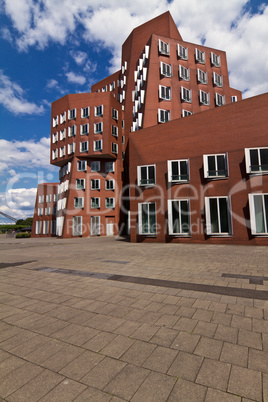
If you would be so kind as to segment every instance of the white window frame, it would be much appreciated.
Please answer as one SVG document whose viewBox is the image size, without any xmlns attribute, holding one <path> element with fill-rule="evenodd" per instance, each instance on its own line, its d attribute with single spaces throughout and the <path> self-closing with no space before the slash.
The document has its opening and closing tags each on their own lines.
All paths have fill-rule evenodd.
<svg viewBox="0 0 268 402">
<path fill-rule="evenodd" d="M 221 66 L 220 55 L 216 55 L 215 53 L 211 52 L 211 64 L 216 67 L 220 67 Z"/>
<path fill-rule="evenodd" d="M 206 227 L 206 231 L 207 235 L 216 236 L 220 236 L 224 237 L 227 236 L 231 236 L 232 234 L 231 204 L 231 200 L 230 196 L 212 196 L 210 197 L 205 197 L 205 205 Z M 219 230 L 216 232 L 212 232 L 211 216 L 210 205 L 210 200 L 211 200 L 216 198 L 217 202 L 217 217 Z M 225 199 L 226 201 L 227 212 L 228 228 L 228 232 L 222 231 L 221 228 L 221 222 L 220 203 L 220 199 Z"/>
<path fill-rule="evenodd" d="M 77 171 L 87 171 L 87 161 L 83 160 L 79 161 L 77 161 Z"/>
<path fill-rule="evenodd" d="M 185 109 L 182 109 L 182 117 L 186 117 L 193 114 L 194 113 Z"/>
<path fill-rule="evenodd" d="M 100 179 L 91 179 L 91 190 L 100 190 Z"/>
<path fill-rule="evenodd" d="M 52 160 L 54 160 L 58 158 L 58 149 L 57 148 L 53 150 L 52 151 Z"/>
<path fill-rule="evenodd" d="M 210 105 L 210 96 L 209 92 L 204 92 L 206 91 L 199 90 L 199 100 L 200 104 L 202 104 L 208 106 Z"/>
<path fill-rule="evenodd" d="M 168 173 L 168 181 L 174 183 L 182 183 L 189 182 L 189 159 L 180 159 L 178 160 L 169 160 L 167 161 Z M 177 162 L 178 176 L 176 176 L 172 175 L 172 165 Z M 187 173 L 184 175 L 181 174 L 182 166 L 182 164 L 186 164 Z"/>
<path fill-rule="evenodd" d="M 114 190 L 115 188 L 115 180 L 111 179 L 106 179 L 105 182 L 105 190 Z"/>
<path fill-rule="evenodd" d="M 72 236 L 82 236 L 83 228 L 83 217 L 81 216 L 75 216 L 73 217 L 72 218 Z"/>
<path fill-rule="evenodd" d="M 102 144 L 102 140 L 95 140 L 97 141 L 93 141 L 93 150 L 97 152 L 101 152 L 103 148 Z M 100 147 L 97 147 L 98 144 L 96 143 L 100 143 Z"/>
<path fill-rule="evenodd" d="M 38 198 L 39 201 L 37 202 L 42 203 L 44 202 L 44 195 L 39 195 L 39 200 Z"/>
<path fill-rule="evenodd" d="M 88 123 L 86 124 L 81 124 L 80 127 L 80 135 L 87 135 L 89 132 L 89 125 Z"/>
<path fill-rule="evenodd" d="M 38 216 L 43 216 L 43 208 L 38 208 L 37 215 Z"/>
<path fill-rule="evenodd" d="M 114 120 L 118 120 L 118 110 L 117 110 L 113 108 L 112 109 L 112 117 Z"/>
<path fill-rule="evenodd" d="M 201 49 L 195 48 L 195 58 L 196 62 L 203 64 L 205 64 L 205 52 L 200 50 Z"/>
<path fill-rule="evenodd" d="M 178 44 L 177 47 L 178 56 L 179 58 L 184 60 L 188 60 L 188 48 L 181 46 L 183 45 Z"/>
<path fill-rule="evenodd" d="M 112 142 L 111 146 L 112 144 L 112 153 L 114 154 L 118 154 L 118 144 L 113 142 Z"/>
<path fill-rule="evenodd" d="M 179 65 L 179 75 L 180 79 L 187 81 L 189 81 L 190 77 L 190 69 L 181 65 Z"/>
<path fill-rule="evenodd" d="M 166 100 L 171 100 L 171 87 L 160 85 L 159 86 L 159 99 Z"/>
<path fill-rule="evenodd" d="M 170 110 L 160 109 L 158 109 L 158 122 L 161 123 L 165 123 L 171 120 L 171 115 Z"/>
<path fill-rule="evenodd" d="M 231 97 L 231 101 L 232 103 L 237 102 L 237 96 L 236 95 L 232 95 Z"/>
<path fill-rule="evenodd" d="M 99 172 L 101 170 L 100 167 L 100 161 L 91 161 L 90 164 L 91 172 Z"/>
<path fill-rule="evenodd" d="M 161 61 L 160 64 L 160 72 L 162 76 L 168 77 L 172 77 L 172 66 L 171 64 L 165 63 Z"/>
<path fill-rule="evenodd" d="M 52 124 L 53 128 L 57 126 L 58 124 L 58 115 L 52 118 Z"/>
<path fill-rule="evenodd" d="M 82 141 L 84 142 L 80 142 L 80 152 L 88 152 L 88 148 L 89 150 L 88 146 L 88 144 L 89 146 L 88 141 Z"/>
<path fill-rule="evenodd" d="M 35 234 L 40 235 L 41 233 L 42 225 L 42 221 L 36 221 Z"/>
<path fill-rule="evenodd" d="M 60 124 L 63 124 L 66 120 L 66 113 L 64 110 L 64 112 L 60 114 Z"/>
<path fill-rule="evenodd" d="M 72 108 L 74 109 L 69 109 L 68 112 L 68 120 L 72 120 L 76 119 L 76 108 Z"/>
<path fill-rule="evenodd" d="M 100 197 L 91 197 L 91 209 L 99 209 L 100 207 Z"/>
<path fill-rule="evenodd" d="M 54 133 L 52 135 L 52 142 L 53 144 L 57 142 L 58 140 L 58 132 Z"/>
<path fill-rule="evenodd" d="M 49 220 L 44 220 L 43 223 L 43 235 L 48 235 L 49 231 Z"/>
<path fill-rule="evenodd" d="M 163 54 L 164 55 L 169 55 L 170 53 L 170 47 L 169 43 L 167 43 L 163 41 L 160 38 L 159 41 L 159 53 Z"/>
<path fill-rule="evenodd" d="M 45 210 L 45 215 L 47 216 L 51 214 L 51 208 L 50 207 L 46 207 Z"/>
<path fill-rule="evenodd" d="M 115 198 L 113 197 L 106 197 L 105 200 L 105 208 L 108 209 L 114 209 L 115 207 Z"/>
<path fill-rule="evenodd" d="M 112 172 L 112 174 L 115 170 L 115 164 L 112 160 L 112 163 L 110 160 L 109 162 L 105 162 L 105 172 L 107 173 Z M 110 166 L 112 167 L 109 167 Z"/>
<path fill-rule="evenodd" d="M 60 140 L 64 140 L 66 137 L 66 129 L 65 128 L 62 130 L 60 130 Z"/>
<path fill-rule="evenodd" d="M 78 190 L 85 190 L 85 179 L 81 178 L 77 178 L 75 182 L 75 189 Z"/>
<path fill-rule="evenodd" d="M 249 198 L 250 223 L 250 226 L 252 235 L 257 236 L 263 236 L 267 237 L 268 235 L 268 193 L 251 193 L 253 194 L 248 194 Z M 262 202 L 258 204 L 258 209 L 256 212 L 256 198 L 257 198 Z M 260 231 L 258 227 L 261 224 L 263 231 Z M 261 218 L 261 223 L 260 221 Z"/>
<path fill-rule="evenodd" d="M 118 127 L 114 125 L 112 125 L 112 134 L 114 137 L 118 137 Z"/>
<path fill-rule="evenodd" d="M 182 85 L 181 90 L 181 100 L 185 102 L 190 103 L 192 102 L 192 90 L 184 87 Z"/>
<path fill-rule="evenodd" d="M 156 165 L 154 164 L 150 164 L 152 165 L 147 165 L 137 166 L 137 180 L 138 186 L 144 187 L 144 186 L 148 187 L 152 187 L 155 186 L 156 182 Z M 150 168 L 153 167 L 154 169 L 154 178 L 152 179 L 149 178 L 149 168 Z M 142 179 L 141 176 L 141 172 L 145 167 L 146 173 L 146 179 Z M 142 184 L 142 180 L 146 180 L 146 182 Z"/>
<path fill-rule="evenodd" d="M 83 209 L 84 207 L 84 197 L 74 197 L 74 209 Z"/>
<path fill-rule="evenodd" d="M 104 115 L 103 114 L 103 105 L 98 105 L 100 106 L 95 106 L 94 109 L 94 113 L 95 117 L 100 116 Z"/>
<path fill-rule="evenodd" d="M 225 105 L 225 96 L 217 93 L 215 93 L 215 102 L 216 106 L 220 107 L 224 105 Z"/>
<path fill-rule="evenodd" d="M 157 232 L 157 222 L 156 203 L 154 202 L 147 202 L 143 203 L 138 203 L 138 222 L 139 234 L 142 235 L 156 236 Z M 152 211 L 150 211 L 150 205 L 154 205 L 154 214 L 155 218 L 152 227 L 150 224 L 150 218 L 149 218 Z M 143 222 L 143 216 L 142 211 L 144 205 L 147 210 L 147 222 Z M 145 229 L 147 224 L 148 229 L 145 232 L 144 228 L 145 226 Z M 156 230 L 149 230 L 153 227 Z"/>
<path fill-rule="evenodd" d="M 68 155 L 73 154 L 71 153 L 75 153 L 75 144 L 76 146 L 75 142 L 71 142 L 73 143 L 68 144 Z"/>
<path fill-rule="evenodd" d="M 81 108 L 81 118 L 88 118 L 90 114 L 90 108 L 88 105 L 87 107 Z"/>
<path fill-rule="evenodd" d="M 66 152 L 66 148 L 67 147 L 63 146 L 59 148 L 59 155 L 60 157 L 64 157 Z"/>
<path fill-rule="evenodd" d="M 198 82 L 203 84 L 207 84 L 208 80 L 207 82 L 207 72 L 204 71 L 200 69 L 197 69 L 197 78 Z"/>
<path fill-rule="evenodd" d="M 207 154 L 203 155 L 203 161 L 204 177 L 208 179 L 222 179 L 228 178 L 229 174 L 228 163 L 228 153 L 222 153 L 220 154 Z M 218 157 L 224 157 L 224 161 L 225 167 L 224 171 L 220 170 L 218 170 L 218 164 L 219 162 Z M 209 171 L 209 164 L 208 160 L 209 156 L 210 158 L 214 157 L 215 169 L 215 171 Z M 215 174 L 210 174 L 210 172 L 215 172 Z M 221 174 L 218 173 L 221 172 Z"/>
<path fill-rule="evenodd" d="M 218 74 L 215 72 L 213 72 L 213 84 L 218 87 L 222 87 L 223 85 L 223 79 L 222 75 Z"/>
<path fill-rule="evenodd" d="M 100 216 L 91 216 L 90 219 L 90 236 L 96 236 L 100 235 L 100 220 L 101 222 Z"/>
<path fill-rule="evenodd" d="M 98 123 L 94 123 L 94 134 L 102 134 L 103 130 L 103 122 L 96 122 Z"/>
<path fill-rule="evenodd" d="M 255 148 L 245 148 L 245 157 L 246 169 L 246 173 L 250 174 L 259 175 L 268 174 L 268 164 L 262 164 L 262 154 L 261 156 L 262 150 L 268 152 L 268 147 L 257 147 Z M 258 166 L 258 170 L 252 170 L 251 155 L 251 151 L 257 151 L 257 153 L 258 165 L 254 165 L 254 166 Z M 264 166 L 264 169 L 261 167 Z"/>
<path fill-rule="evenodd" d="M 46 197 L 46 202 L 48 202 L 48 203 L 52 201 L 52 195 L 51 194 L 47 194 Z"/>
<path fill-rule="evenodd" d="M 68 129 L 68 137 L 72 137 L 76 135 L 76 125 L 72 125 L 74 126 L 69 126 Z"/>
<path fill-rule="evenodd" d="M 188 199 L 172 199 L 168 200 L 168 224 L 169 234 L 172 235 L 178 236 L 187 237 L 191 236 L 191 232 L 190 211 L 190 200 Z M 179 229 L 178 231 L 174 231 L 173 207 L 174 203 L 177 203 L 178 219 L 178 225 Z M 186 222 L 182 223 L 183 219 L 183 215 L 181 206 L 183 205 L 181 204 L 186 202 L 187 204 L 187 226 L 188 230 L 186 231 L 183 229 Z"/>
</svg>

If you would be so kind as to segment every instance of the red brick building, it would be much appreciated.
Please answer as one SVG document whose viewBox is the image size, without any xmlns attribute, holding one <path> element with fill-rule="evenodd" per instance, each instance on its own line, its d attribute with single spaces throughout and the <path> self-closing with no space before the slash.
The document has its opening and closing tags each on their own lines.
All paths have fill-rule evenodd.
<svg viewBox="0 0 268 402">
<path fill-rule="evenodd" d="M 186 42 L 182 38 L 171 16 L 168 12 L 134 29 L 122 46 L 122 66 L 119 71 L 92 86 L 92 92 L 65 96 L 52 104 L 51 127 L 51 163 L 60 167 L 60 181 L 57 198 L 56 235 L 62 237 L 126 234 L 126 224 L 132 241 L 234 242 L 239 243 L 248 242 L 262 244 L 266 242 L 268 215 L 267 176 L 263 173 L 268 172 L 267 149 L 267 95 L 256 97 L 242 102 L 241 92 L 230 87 L 226 55 L 224 51 Z M 53 235 L 40 227 L 37 202 L 34 219 L 33 235 Z M 252 189 L 263 194 L 256 197 Z"/>
</svg>

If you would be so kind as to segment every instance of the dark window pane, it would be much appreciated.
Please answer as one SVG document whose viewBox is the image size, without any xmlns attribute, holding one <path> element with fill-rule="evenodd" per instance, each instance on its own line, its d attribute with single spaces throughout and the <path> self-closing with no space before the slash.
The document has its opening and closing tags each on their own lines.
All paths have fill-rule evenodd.
<svg viewBox="0 0 268 402">
<path fill-rule="evenodd" d="M 180 164 L 180 170 L 181 180 L 186 180 L 188 179 L 187 170 L 187 161 L 181 161 Z"/>
<path fill-rule="evenodd" d="M 211 228 L 211 233 L 219 233 L 219 227 L 218 216 L 217 199 L 215 198 L 211 198 L 209 201 L 210 206 L 210 210 Z"/>
<path fill-rule="evenodd" d="M 218 155 L 217 157 L 217 161 L 218 175 L 223 176 L 221 175 L 225 175 L 225 171 L 226 167 L 225 162 L 225 156 L 223 155 Z"/>
<path fill-rule="evenodd" d="M 268 170 L 268 149 L 260 149 L 261 168 L 261 170 Z"/>
<path fill-rule="evenodd" d="M 264 206 L 265 214 L 266 220 L 265 218 L 266 224 L 266 232 L 268 232 L 268 195 L 264 195 Z"/>
<path fill-rule="evenodd" d="M 250 159 L 251 167 L 251 171 L 258 171 L 259 169 L 259 165 L 258 150 L 250 150 Z"/>
<path fill-rule="evenodd" d="M 189 223 L 189 219 L 188 202 L 186 201 L 181 201 L 180 206 L 181 204 L 181 229 L 182 233 L 188 233 L 190 232 Z"/>
<path fill-rule="evenodd" d="M 227 204 L 227 200 L 224 198 L 220 198 L 219 200 L 220 218 L 220 224 L 221 228 L 220 232 L 223 233 L 229 233 L 228 213 Z"/>
<path fill-rule="evenodd" d="M 148 233 L 148 204 L 142 204 L 142 233 Z"/>
<path fill-rule="evenodd" d="M 262 200 L 262 195 L 255 195 L 254 198 L 255 217 L 256 225 L 256 232 L 259 233 L 263 233 L 265 232 L 264 225 L 264 218 Z"/>
<path fill-rule="evenodd" d="M 173 201 L 172 204 L 172 219 L 173 233 L 180 233 L 180 225 L 179 208 L 179 202 L 177 201 Z"/>
<path fill-rule="evenodd" d="M 156 233 L 156 218 L 155 207 L 155 203 L 151 203 L 150 205 L 149 203 L 149 233 Z"/>
<path fill-rule="evenodd" d="M 216 175 L 216 171 L 215 156 L 208 156 L 208 167 L 209 175 L 214 175 L 212 176 Z"/>
</svg>

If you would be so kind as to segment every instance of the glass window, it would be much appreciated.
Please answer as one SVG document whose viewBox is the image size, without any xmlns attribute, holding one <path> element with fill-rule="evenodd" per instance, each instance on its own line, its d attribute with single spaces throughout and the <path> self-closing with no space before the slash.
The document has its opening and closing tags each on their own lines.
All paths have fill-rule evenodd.
<svg viewBox="0 0 268 402">
<path fill-rule="evenodd" d="M 256 194 L 249 194 L 250 219 L 251 225 L 251 231 L 253 235 L 268 235 L 268 194 L 262 194 L 258 193 Z"/>
<path fill-rule="evenodd" d="M 182 160 L 172 160 L 168 161 L 168 181 L 171 182 L 185 182 L 189 181 L 189 161 L 188 159 L 184 159 Z"/>
<path fill-rule="evenodd" d="M 227 153 L 225 154 L 221 154 L 203 155 L 203 159 L 204 175 L 205 178 L 224 178 L 228 177 L 228 160 Z"/>
<path fill-rule="evenodd" d="M 83 161 L 78 161 L 77 164 L 77 171 L 86 171 L 87 169 L 87 161 L 81 160 Z"/>
<path fill-rule="evenodd" d="M 178 235 L 190 235 L 190 220 L 189 203 L 188 199 L 180 200 L 168 200 L 168 216 L 169 230 L 169 234 Z"/>
<path fill-rule="evenodd" d="M 156 233 L 156 205 L 153 201 L 152 203 L 139 203 L 138 206 L 138 212 L 139 230 L 139 234 L 151 235 L 155 235 Z"/>
<path fill-rule="evenodd" d="M 178 45 L 178 57 L 185 60 L 188 60 L 188 48 L 183 47 L 182 45 Z"/>
<path fill-rule="evenodd" d="M 171 77 L 172 75 L 172 65 L 162 62 L 160 62 L 160 67 L 161 75 L 168 77 Z"/>
<path fill-rule="evenodd" d="M 245 153 L 246 169 L 247 173 L 252 173 L 259 174 L 268 173 L 268 148 L 247 148 L 245 149 Z"/>
<path fill-rule="evenodd" d="M 155 185 L 155 165 L 149 165 L 147 166 L 139 166 L 137 167 L 138 185 L 140 186 Z"/>
<path fill-rule="evenodd" d="M 166 55 L 169 55 L 169 44 L 159 39 L 159 53 Z"/>
<path fill-rule="evenodd" d="M 207 234 L 210 235 L 230 235 L 232 230 L 231 229 L 230 197 L 205 197 L 206 226 Z"/>
</svg>

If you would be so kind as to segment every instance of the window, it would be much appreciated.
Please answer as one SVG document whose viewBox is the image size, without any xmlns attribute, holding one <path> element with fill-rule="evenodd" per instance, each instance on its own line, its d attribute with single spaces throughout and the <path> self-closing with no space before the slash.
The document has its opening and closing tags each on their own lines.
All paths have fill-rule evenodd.
<svg viewBox="0 0 268 402">
<path fill-rule="evenodd" d="M 141 186 L 155 185 L 155 165 L 149 165 L 145 166 L 138 166 L 137 169 L 137 173 L 138 185 Z"/>
<path fill-rule="evenodd" d="M 106 180 L 105 183 L 105 189 L 108 190 L 114 190 L 114 180 Z"/>
<path fill-rule="evenodd" d="M 122 129 L 124 129 L 124 120 L 122 120 Z"/>
<path fill-rule="evenodd" d="M 60 140 L 64 140 L 66 137 L 66 130 L 64 127 L 64 129 L 60 131 Z"/>
<path fill-rule="evenodd" d="M 117 154 L 118 152 L 118 144 L 112 142 L 112 153 Z"/>
<path fill-rule="evenodd" d="M 113 108 L 112 109 L 112 118 L 116 120 L 118 120 L 118 110 L 117 110 Z"/>
<path fill-rule="evenodd" d="M 40 195 L 39 198 L 39 203 L 43 203 L 44 201 L 44 195 Z"/>
<path fill-rule="evenodd" d="M 52 160 L 53 160 L 57 159 L 58 155 L 58 149 L 54 149 L 56 150 L 52 150 Z"/>
<path fill-rule="evenodd" d="M 188 88 L 181 87 L 181 100 L 186 102 L 191 103 L 192 101 L 192 90 L 186 89 Z"/>
<path fill-rule="evenodd" d="M 80 152 L 87 152 L 88 150 L 88 141 L 84 141 L 86 142 L 80 142 Z"/>
<path fill-rule="evenodd" d="M 213 82 L 215 86 L 221 87 L 223 86 L 223 82 L 222 75 L 216 74 L 218 73 L 213 72 Z"/>
<path fill-rule="evenodd" d="M 50 194 L 48 195 L 46 195 L 46 202 L 51 202 L 52 200 L 52 195 Z"/>
<path fill-rule="evenodd" d="M 231 101 L 232 103 L 237 102 L 237 96 L 231 96 Z"/>
<path fill-rule="evenodd" d="M 68 144 L 68 155 L 75 152 L 75 143 L 70 143 L 72 144 Z"/>
<path fill-rule="evenodd" d="M 199 83 L 207 84 L 207 73 L 199 69 L 197 69 L 197 78 Z"/>
<path fill-rule="evenodd" d="M 60 148 L 59 151 L 59 155 L 60 157 L 64 157 L 65 155 L 65 153 L 66 147 L 64 146 Z"/>
<path fill-rule="evenodd" d="M 71 120 L 76 118 L 76 110 L 75 108 L 73 109 L 68 110 L 68 119 Z"/>
<path fill-rule="evenodd" d="M 93 143 L 93 147 L 94 151 L 102 151 L 102 140 L 97 140 L 99 141 L 94 141 Z"/>
<path fill-rule="evenodd" d="M 188 60 L 188 48 L 183 47 L 182 45 L 178 45 L 178 57 L 185 60 Z"/>
<path fill-rule="evenodd" d="M 105 198 L 105 208 L 107 208 L 111 209 L 115 208 L 115 198 L 111 197 L 107 197 L 109 198 Z"/>
<path fill-rule="evenodd" d="M 101 106 L 96 106 L 95 109 L 95 116 L 102 116 L 103 114 L 103 105 L 99 105 Z"/>
<path fill-rule="evenodd" d="M 83 220 L 82 216 L 76 216 L 72 218 L 72 236 L 82 236 L 82 231 L 83 229 L 82 218 Z"/>
<path fill-rule="evenodd" d="M 84 206 L 84 197 L 75 197 L 74 200 L 74 208 L 77 208 L 82 209 Z"/>
<path fill-rule="evenodd" d="M 81 116 L 82 118 L 86 118 L 89 117 L 89 113 L 90 109 L 89 107 L 84 107 L 86 108 L 82 108 L 81 111 Z"/>
<path fill-rule="evenodd" d="M 181 65 L 179 65 L 179 76 L 181 79 L 189 81 L 190 76 L 190 72 L 189 68 L 186 68 Z"/>
<path fill-rule="evenodd" d="M 182 109 L 182 117 L 184 117 L 194 114 L 192 112 L 184 109 Z"/>
<path fill-rule="evenodd" d="M 209 105 L 210 102 L 209 93 L 205 92 L 201 90 L 199 92 L 199 99 L 200 103 L 205 105 Z"/>
<path fill-rule="evenodd" d="M 170 110 L 168 110 L 158 109 L 158 122 L 160 123 L 164 123 L 168 121 L 170 121 Z"/>
<path fill-rule="evenodd" d="M 228 160 L 227 153 L 223 154 L 219 154 L 203 155 L 203 159 L 204 177 L 207 178 L 224 178 L 228 177 Z"/>
<path fill-rule="evenodd" d="M 52 220 L 51 223 L 51 234 L 54 235 L 56 234 L 56 220 Z"/>
<path fill-rule="evenodd" d="M 91 182 L 91 190 L 99 190 L 100 188 L 100 180 L 98 179 L 92 179 Z"/>
<path fill-rule="evenodd" d="M 45 209 L 45 215 L 50 215 L 51 211 L 51 209 L 52 208 L 48 207 L 46 208 Z"/>
<path fill-rule="evenodd" d="M 58 140 L 58 132 L 54 133 L 52 135 L 52 142 L 53 144 L 57 142 Z"/>
<path fill-rule="evenodd" d="M 246 148 L 245 151 L 246 173 L 257 173 L 261 174 L 264 173 L 268 173 L 268 148 L 251 148 L 253 149 Z"/>
<path fill-rule="evenodd" d="M 171 87 L 168 87 L 159 85 L 159 98 L 165 100 L 171 100 Z"/>
<path fill-rule="evenodd" d="M 112 126 L 112 135 L 116 137 L 118 136 L 118 127 L 113 125 Z"/>
<path fill-rule="evenodd" d="M 71 137 L 75 135 L 76 135 L 76 126 L 74 125 L 69 127 L 68 128 L 68 136 Z"/>
<path fill-rule="evenodd" d="M 81 135 L 85 135 L 89 133 L 89 124 L 82 124 L 84 125 L 80 125 L 80 133 Z"/>
<path fill-rule="evenodd" d="M 43 214 L 43 208 L 38 208 L 37 216 L 38 214 L 38 216 L 42 216 Z"/>
<path fill-rule="evenodd" d="M 249 194 L 249 199 L 250 219 L 251 231 L 253 235 L 268 235 L 268 193 L 264 194 L 256 193 L 258 194 Z"/>
<path fill-rule="evenodd" d="M 91 161 L 90 165 L 91 169 L 91 172 L 99 172 L 100 170 L 100 161 Z"/>
<path fill-rule="evenodd" d="M 205 197 L 205 204 L 206 226 L 206 233 L 209 235 L 231 235 L 232 231 L 231 224 L 231 216 L 230 197 Z"/>
<path fill-rule="evenodd" d="M 108 172 L 114 172 L 114 162 L 105 162 L 105 170 L 106 174 Z"/>
<path fill-rule="evenodd" d="M 60 114 L 60 124 L 63 124 L 66 120 L 66 112 L 64 112 Z"/>
<path fill-rule="evenodd" d="M 100 198 L 98 197 L 92 197 L 91 200 L 91 207 L 92 209 L 99 208 L 100 206 Z"/>
<path fill-rule="evenodd" d="M 175 235 L 179 235 L 190 236 L 190 220 L 189 203 L 189 199 L 179 200 L 168 200 L 168 222 L 169 234 Z"/>
<path fill-rule="evenodd" d="M 43 222 L 43 234 L 47 235 L 49 231 L 49 222 L 50 221 L 46 220 L 44 221 Z"/>
<path fill-rule="evenodd" d="M 53 116 L 52 123 L 53 127 L 56 127 L 58 124 L 58 116 L 54 117 Z"/>
<path fill-rule="evenodd" d="M 85 188 L 85 179 L 76 179 L 76 187 L 74 187 L 78 190 L 84 190 Z"/>
<path fill-rule="evenodd" d="M 58 198 L 57 194 L 53 194 L 53 202 L 57 202 Z"/>
<path fill-rule="evenodd" d="M 165 62 L 160 62 L 160 67 L 161 75 L 168 77 L 171 77 L 172 75 L 172 65 L 164 63 Z"/>
<path fill-rule="evenodd" d="M 189 160 L 187 159 L 183 159 L 181 160 L 169 160 L 168 163 L 168 181 L 171 182 L 185 182 L 189 181 Z"/>
<path fill-rule="evenodd" d="M 91 236 L 95 236 L 100 235 L 100 216 L 91 216 L 90 221 L 90 234 Z"/>
<path fill-rule="evenodd" d="M 115 89 L 115 81 L 113 81 L 109 86 L 109 90 L 112 91 Z"/>
<path fill-rule="evenodd" d="M 103 129 L 103 122 L 98 122 L 100 123 L 95 123 L 94 126 L 94 133 L 97 134 L 102 133 Z"/>
<path fill-rule="evenodd" d="M 122 135 L 122 143 L 124 146 L 125 142 L 125 137 L 126 136 Z"/>
<path fill-rule="evenodd" d="M 81 160 L 83 161 L 78 161 L 77 164 L 77 171 L 86 171 L 87 169 L 87 161 Z"/>
<path fill-rule="evenodd" d="M 223 106 L 225 103 L 225 96 L 221 95 L 217 93 L 215 95 L 215 100 L 216 106 Z"/>
<path fill-rule="evenodd" d="M 42 221 L 36 221 L 36 224 L 35 233 L 39 235 L 40 233 L 41 235 L 41 231 Z"/>
<path fill-rule="evenodd" d="M 211 54 L 211 64 L 217 67 L 220 67 L 221 63 L 220 62 L 220 56 L 215 54 L 212 51 Z"/>
<path fill-rule="evenodd" d="M 205 64 L 205 52 L 203 52 L 200 50 L 196 48 L 195 51 L 195 58 L 196 62 L 198 62 L 204 64 Z"/>
<path fill-rule="evenodd" d="M 146 235 L 155 235 L 156 233 L 156 205 L 153 201 L 149 203 L 139 203 L 138 206 L 138 218 L 139 230 L 139 234 Z"/>
<path fill-rule="evenodd" d="M 159 53 L 166 55 L 169 55 L 169 44 L 159 39 Z"/>
</svg>

